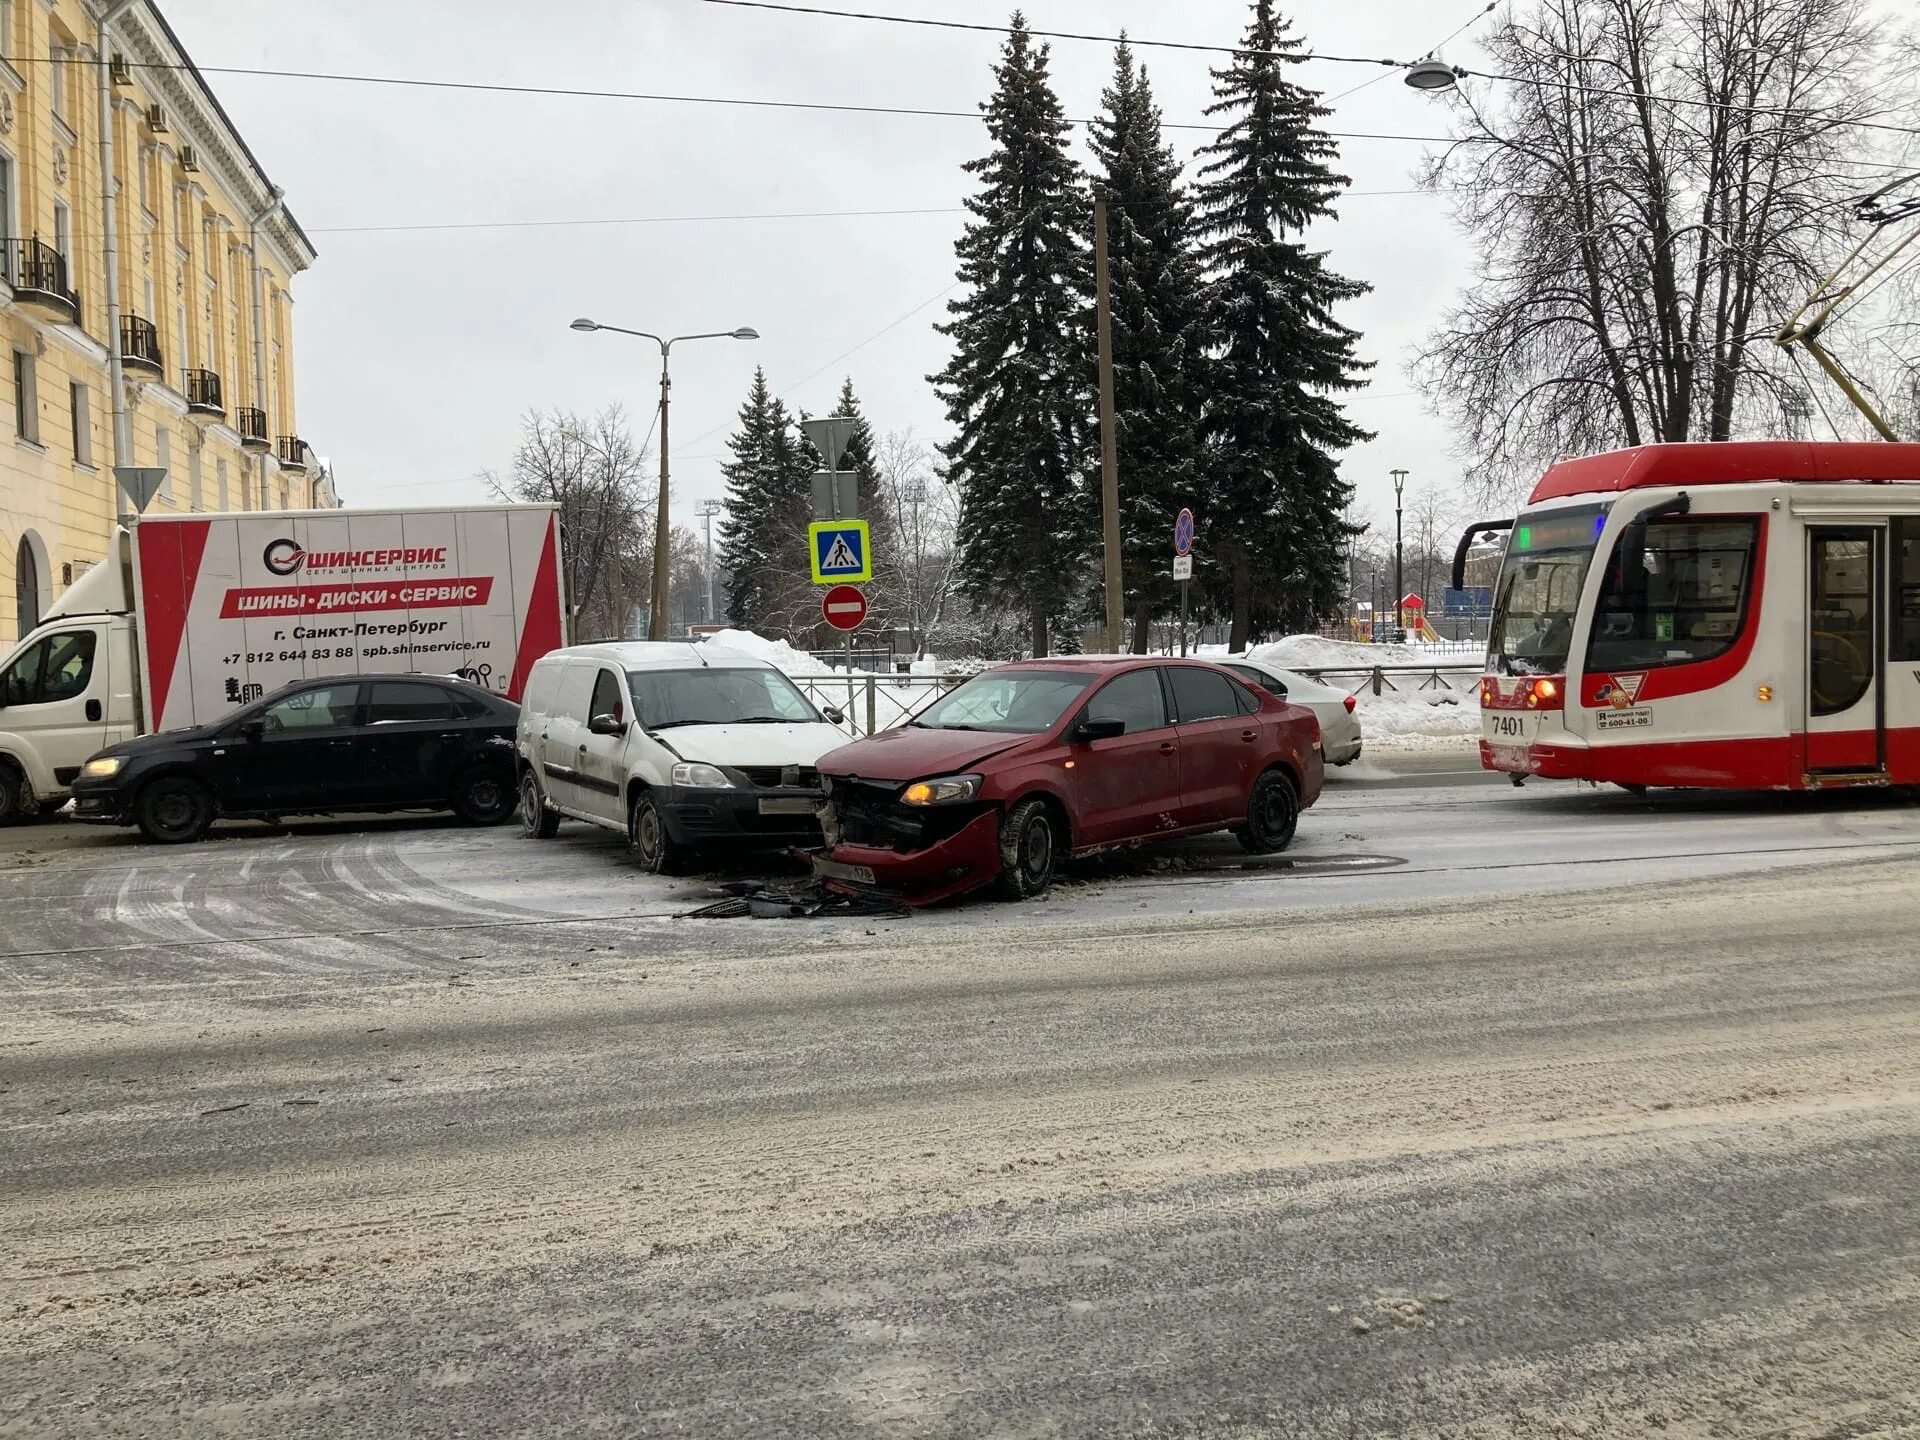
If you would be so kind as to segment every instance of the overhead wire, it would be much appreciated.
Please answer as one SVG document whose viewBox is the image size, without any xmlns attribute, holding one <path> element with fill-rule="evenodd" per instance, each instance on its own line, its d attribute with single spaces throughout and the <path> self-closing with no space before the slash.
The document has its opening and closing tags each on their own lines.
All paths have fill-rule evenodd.
<svg viewBox="0 0 1920 1440">
<path fill-rule="evenodd" d="M 134 70 L 193 71 L 202 75 L 223 75 L 490 94 L 612 100 L 857 114 L 980 120 L 980 111 L 808 101 L 700 95 L 441 79 L 348 72 L 293 70 L 263 67 L 202 65 L 127 60 L 126 64 Z M 1329 138 L 1424 143 L 1450 143 L 1451 137 L 1387 132 L 1328 131 Z M 1164 129 L 1217 133 L 1220 126 L 1195 122 L 1165 122 Z M 17 65 L 49 64 L 52 60 L 22 57 L 12 61 Z M 1095 123 L 1085 118 L 1068 118 L 1064 123 L 1081 128 Z"/>
<path fill-rule="evenodd" d="M 1006 35 L 1014 33 L 1011 26 L 928 17 L 910 16 L 781 3 L 771 0 L 702 0 L 707 4 L 820 17 L 850 19 L 936 29 Z M 1151 48 L 1275 60 L 1289 63 L 1328 62 L 1404 68 L 1405 62 L 1392 58 L 1353 56 L 1294 50 L 1272 51 L 1225 45 L 1127 37 L 1125 42 L 1137 48 Z M 1027 26 L 1023 32 L 1037 38 L 1082 41 L 1110 44 L 1119 42 L 1120 36 L 1044 29 Z"/>
<path fill-rule="evenodd" d="M 1001 34 L 1013 33 L 1009 26 L 780 3 L 776 0 L 700 0 L 706 4 L 824 17 Z M 1377 65 L 1393 70 L 1405 70 L 1409 63 L 1403 60 L 1328 54 L 1310 51 L 1265 51 L 1192 42 L 1140 40 L 1127 35 L 1125 42 L 1132 46 L 1227 54 L 1295 63 L 1317 61 Z M 1792 118 L 1802 112 L 1717 101 L 1655 95 L 1650 92 L 1572 85 L 1564 87 L 1579 92 L 1775 118 Z M 1029 29 L 1025 33 L 1043 38 L 1117 44 L 1124 38 L 1118 35 Z M 1920 128 L 1862 120 L 1837 120 L 1834 124 L 1901 134 L 1920 135 Z M 1456 69 L 1459 75 L 1514 84 L 1536 84 L 1527 78 L 1491 72 Z M 1481 17 L 1476 15 L 1447 38 L 1451 39 Z M 1167 126 L 1178 129 L 1208 127 Z"/>
</svg>

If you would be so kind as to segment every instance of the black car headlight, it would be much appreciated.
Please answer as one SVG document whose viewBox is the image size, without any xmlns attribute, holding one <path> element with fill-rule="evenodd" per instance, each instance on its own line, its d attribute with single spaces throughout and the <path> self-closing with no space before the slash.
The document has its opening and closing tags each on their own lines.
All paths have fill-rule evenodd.
<svg viewBox="0 0 1920 1440">
<path fill-rule="evenodd" d="M 82 768 L 82 775 L 87 778 L 105 779 L 115 776 L 125 767 L 126 761 L 124 757 L 116 756 L 98 756 L 87 761 Z"/>
<path fill-rule="evenodd" d="M 930 806 L 966 802 L 977 798 L 984 778 L 976 773 L 933 778 L 912 783 L 902 791 L 900 798 L 903 803 L 913 806 Z"/>
</svg>

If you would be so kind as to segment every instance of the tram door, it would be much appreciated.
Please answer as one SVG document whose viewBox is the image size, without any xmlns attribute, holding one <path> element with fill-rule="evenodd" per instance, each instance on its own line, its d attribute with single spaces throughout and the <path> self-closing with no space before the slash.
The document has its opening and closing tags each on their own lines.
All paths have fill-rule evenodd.
<svg viewBox="0 0 1920 1440">
<path fill-rule="evenodd" d="M 1809 528 L 1807 739 L 1806 767 L 1809 772 L 1874 772 L 1884 769 L 1885 758 L 1882 660 L 1885 648 L 1884 531 L 1869 526 Z"/>
</svg>

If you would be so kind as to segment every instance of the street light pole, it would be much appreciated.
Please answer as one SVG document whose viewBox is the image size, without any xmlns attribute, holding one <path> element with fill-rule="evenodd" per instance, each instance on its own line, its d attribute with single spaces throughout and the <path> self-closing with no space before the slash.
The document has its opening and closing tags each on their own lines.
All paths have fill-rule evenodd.
<svg viewBox="0 0 1920 1440">
<path fill-rule="evenodd" d="M 725 508 L 721 501 L 711 499 L 701 501 L 697 514 L 703 520 L 705 532 L 706 610 L 705 618 L 709 624 L 717 621 L 717 607 L 712 545 L 712 522 L 715 516 L 723 512 Z"/>
<path fill-rule="evenodd" d="M 678 341 L 708 338 L 759 339 L 758 331 L 746 326 L 727 332 L 707 332 L 663 338 L 655 334 L 604 324 L 582 317 L 571 322 L 570 328 L 582 332 L 607 331 L 653 340 L 659 347 L 662 361 L 658 424 L 660 448 L 659 480 L 649 621 L 648 638 L 656 641 L 667 639 L 670 565 L 669 462 L 670 350 Z"/>
<path fill-rule="evenodd" d="M 1396 541 L 1394 579 L 1395 590 L 1394 601 L 1394 628 L 1397 639 L 1404 628 L 1403 602 L 1405 597 L 1403 568 L 1402 521 L 1402 501 L 1405 482 L 1410 472 L 1404 469 L 1395 469 L 1390 472 L 1393 480 L 1396 500 L 1395 516 L 1396 524 Z"/>
</svg>

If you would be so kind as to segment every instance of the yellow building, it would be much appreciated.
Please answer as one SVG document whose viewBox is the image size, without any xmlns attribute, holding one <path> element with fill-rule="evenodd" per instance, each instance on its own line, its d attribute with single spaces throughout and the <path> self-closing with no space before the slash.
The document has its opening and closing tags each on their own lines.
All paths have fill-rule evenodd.
<svg viewBox="0 0 1920 1440">
<path fill-rule="evenodd" d="M 115 464 L 167 471 L 149 513 L 267 509 L 337 504 L 330 479 L 298 436 L 293 391 L 290 278 L 313 262 L 314 249 L 151 0 L 0 0 L 0 271 L 0 385 L 10 389 L 11 415 L 0 409 L 0 647 L 15 640 L 76 577 L 104 557 L 116 517 L 123 509 Z M 104 175 L 110 166 L 115 182 L 110 218 Z M 109 271 L 117 272 L 117 306 L 109 305 Z M 115 413 L 116 377 L 125 413 Z"/>
</svg>

